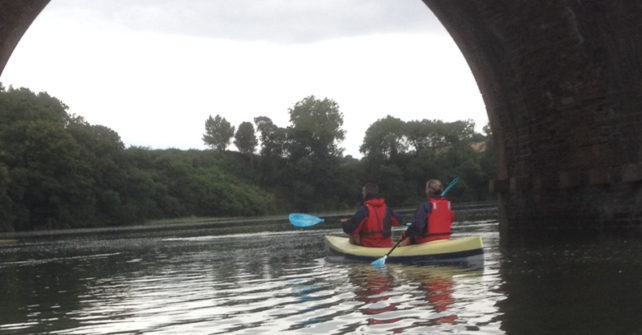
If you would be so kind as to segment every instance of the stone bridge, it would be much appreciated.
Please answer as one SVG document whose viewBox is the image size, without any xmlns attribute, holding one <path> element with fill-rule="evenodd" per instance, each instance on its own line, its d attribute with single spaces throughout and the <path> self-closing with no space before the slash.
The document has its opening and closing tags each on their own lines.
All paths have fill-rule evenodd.
<svg viewBox="0 0 642 335">
<path fill-rule="evenodd" d="M 544 228 L 581 228 L 602 230 L 623 227 L 642 228 L 642 54 L 642 0 L 423 0 L 451 34 L 469 64 L 485 101 L 497 151 L 497 179 L 490 182 L 490 188 L 498 197 L 502 230 L 521 232 Z M 0 0 L 0 74 L 21 36 L 49 0 Z"/>
</svg>

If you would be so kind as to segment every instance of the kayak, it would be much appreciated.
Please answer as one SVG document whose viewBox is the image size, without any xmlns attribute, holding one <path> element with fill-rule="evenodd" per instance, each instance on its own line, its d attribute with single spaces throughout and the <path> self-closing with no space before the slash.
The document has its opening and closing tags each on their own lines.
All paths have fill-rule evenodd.
<svg viewBox="0 0 642 335">
<path fill-rule="evenodd" d="M 443 263 L 452 264 L 460 264 L 479 265 L 483 264 L 483 243 L 480 236 L 474 236 L 445 240 L 438 240 L 425 243 L 396 248 L 386 259 L 386 263 L 431 264 L 439 264 Z M 332 256 L 338 256 L 346 259 L 364 261 L 370 262 L 384 256 L 391 248 L 386 248 L 366 247 L 350 244 L 347 237 L 325 235 L 325 241 Z"/>
</svg>

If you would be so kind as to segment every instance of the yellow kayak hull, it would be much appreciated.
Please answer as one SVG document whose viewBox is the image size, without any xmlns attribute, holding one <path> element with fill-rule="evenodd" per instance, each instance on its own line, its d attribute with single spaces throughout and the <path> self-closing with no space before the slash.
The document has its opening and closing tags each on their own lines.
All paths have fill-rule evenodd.
<svg viewBox="0 0 642 335">
<path fill-rule="evenodd" d="M 419 244 L 396 248 L 386 259 L 386 263 L 402 263 L 421 264 L 444 263 L 472 263 L 476 265 L 483 261 L 483 243 L 481 237 L 477 236 L 459 238 L 447 240 L 440 240 Z M 350 244 L 348 238 L 344 237 L 327 235 L 325 241 L 332 255 L 337 256 L 342 256 L 349 259 L 354 259 L 366 261 L 372 261 L 384 256 L 391 248 L 380 248 L 366 247 Z"/>
</svg>

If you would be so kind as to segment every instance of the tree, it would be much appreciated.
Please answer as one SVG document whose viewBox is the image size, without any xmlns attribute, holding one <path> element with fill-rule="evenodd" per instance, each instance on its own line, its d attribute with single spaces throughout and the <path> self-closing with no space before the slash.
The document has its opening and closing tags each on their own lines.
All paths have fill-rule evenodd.
<svg viewBox="0 0 642 335">
<path fill-rule="evenodd" d="M 434 150 L 455 145 L 467 144 L 475 138 L 474 125 L 474 121 L 470 120 L 450 122 L 444 122 L 440 120 L 424 120 L 418 121 L 412 121 L 407 123 L 407 133 L 409 144 L 417 152 L 428 149 Z"/>
<path fill-rule="evenodd" d="M 205 123 L 205 132 L 202 139 L 206 145 L 210 146 L 211 148 L 221 152 L 225 151 L 225 150 L 228 145 L 230 140 L 234 134 L 234 127 L 224 118 L 218 115 L 214 118 L 210 115 Z"/>
<path fill-rule="evenodd" d="M 87 164 L 91 170 L 92 187 L 96 201 L 93 222 L 87 222 L 88 226 L 120 225 L 132 221 L 123 216 L 124 199 L 128 198 L 124 191 L 128 186 L 127 174 L 131 171 L 126 164 L 124 144 L 117 133 L 111 129 L 100 125 L 91 125 L 79 117 L 71 117 L 67 130 L 81 146 L 81 160 Z"/>
<path fill-rule="evenodd" d="M 10 185 L 9 172 L 7 166 L 2 162 L 0 162 L 0 232 L 6 231 L 10 231 L 14 230 L 13 224 L 14 216 L 12 212 L 13 203 L 8 193 L 8 189 Z M 2 88 L 0 86 L 0 91 Z"/>
<path fill-rule="evenodd" d="M 87 223 L 92 217 L 94 198 L 91 192 L 91 172 L 87 164 L 81 160 L 79 143 L 57 122 L 44 121 L 19 122 L 2 134 L 2 143 L 15 143 L 5 151 L 6 163 L 10 170 L 10 195 L 14 202 L 16 215 L 15 224 L 16 230 L 47 228 L 59 228 L 78 227 Z"/>
<path fill-rule="evenodd" d="M 309 155 L 322 160 L 328 157 L 340 157 L 343 150 L 338 147 L 338 143 L 344 139 L 345 131 L 341 128 L 343 124 L 343 115 L 339 110 L 338 104 L 334 101 L 327 98 L 319 100 L 313 96 L 309 96 L 296 103 L 294 107 L 289 110 L 290 114 L 290 120 L 292 124 L 291 133 L 290 153 L 295 158 Z"/>
<path fill-rule="evenodd" d="M 262 185 L 281 189 L 286 187 L 282 181 L 287 174 L 285 167 L 286 163 L 285 158 L 285 150 L 287 138 L 286 135 L 287 129 L 276 126 L 269 117 L 262 116 L 253 118 L 259 135 L 261 144 L 259 164 L 260 170 L 259 177 Z"/>
<path fill-rule="evenodd" d="M 283 157 L 285 154 L 286 140 L 287 142 L 286 130 L 275 125 L 270 118 L 263 116 L 254 118 L 254 122 L 257 126 L 257 130 L 260 134 L 261 148 L 261 155 L 267 157 Z"/>
<path fill-rule="evenodd" d="M 64 103 L 44 93 L 35 94 L 27 89 L 4 89 L 0 84 L 0 231 L 19 231 L 23 230 L 128 225 L 150 219 L 209 215 L 242 216 L 274 213 L 277 209 L 284 210 L 287 205 L 282 196 L 278 198 L 273 187 L 268 192 L 255 183 L 262 178 L 247 164 L 248 156 L 231 152 L 212 153 L 196 150 L 152 150 L 134 147 L 126 149 L 118 134 L 107 127 L 89 124 L 80 116 L 67 114 Z M 280 155 L 269 171 L 278 171 L 270 186 L 282 184 L 289 176 L 283 167 L 285 159 Z"/>
<path fill-rule="evenodd" d="M 77 142 L 70 134 L 66 127 L 70 121 L 66 105 L 45 93 L 36 94 L 24 88 L 16 89 L 10 88 L 6 91 L 0 90 L 0 163 L 2 169 L 0 199 L 2 210 L 10 208 L 10 216 L 2 215 L 2 220 L 6 220 L 0 229 L 7 230 L 23 230 L 41 228 L 77 227 L 85 224 L 92 219 L 94 198 L 91 192 L 92 178 L 88 164 L 82 160 L 80 153 L 81 143 Z"/>
<path fill-rule="evenodd" d="M 69 108 L 59 100 L 43 92 L 36 94 L 25 88 L 21 88 L 15 89 L 10 87 L 7 91 L 0 91 L 2 98 L 0 101 L 0 126 L 6 126 L 21 121 L 27 121 L 46 120 L 64 125 L 68 116 L 66 110 Z"/>
<path fill-rule="evenodd" d="M 258 143 L 252 123 L 248 122 L 242 122 L 239 126 L 237 131 L 235 135 L 235 139 L 234 143 L 240 152 L 250 154 L 254 152 Z"/>
<path fill-rule="evenodd" d="M 293 180 L 289 182 L 291 202 L 299 204 L 303 202 L 318 207 L 313 209 L 330 209 L 330 201 L 320 201 L 320 199 L 333 199 L 337 190 L 343 187 L 336 175 L 339 167 L 342 151 L 337 144 L 344 139 L 345 131 L 341 129 L 343 122 L 343 116 L 336 102 L 326 98 L 322 100 L 317 99 L 313 96 L 308 96 L 294 105 L 290 110 L 290 120 L 292 124 L 288 129 L 288 158 L 288 171 Z"/>
<path fill-rule="evenodd" d="M 370 159 L 386 159 L 393 158 L 399 154 L 405 152 L 408 146 L 405 135 L 406 129 L 406 124 L 401 120 L 388 115 L 386 118 L 375 121 L 367 130 L 364 137 L 363 143 L 360 148 L 361 152 Z"/>
</svg>

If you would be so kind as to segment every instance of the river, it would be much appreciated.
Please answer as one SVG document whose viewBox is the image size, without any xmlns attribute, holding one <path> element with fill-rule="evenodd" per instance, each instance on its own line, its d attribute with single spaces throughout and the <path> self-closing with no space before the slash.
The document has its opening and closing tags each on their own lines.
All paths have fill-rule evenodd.
<svg viewBox="0 0 642 335">
<path fill-rule="evenodd" d="M 497 219 L 472 215 L 453 224 L 454 237 L 477 235 L 482 237 L 485 249 L 483 268 L 386 264 L 382 269 L 361 263 L 336 262 L 328 257 L 323 235 L 342 235 L 341 230 L 331 225 L 310 230 L 275 229 L 242 233 L 243 222 L 230 222 L 237 230 L 222 229 L 223 223 L 179 229 L 84 232 L 73 234 L 47 235 L 0 235 L 0 334 L 382 334 L 642 334 L 642 241 L 637 234 L 612 234 L 587 237 L 549 238 L 534 242 L 500 243 Z M 275 226 L 285 227 L 281 219 Z"/>
</svg>

